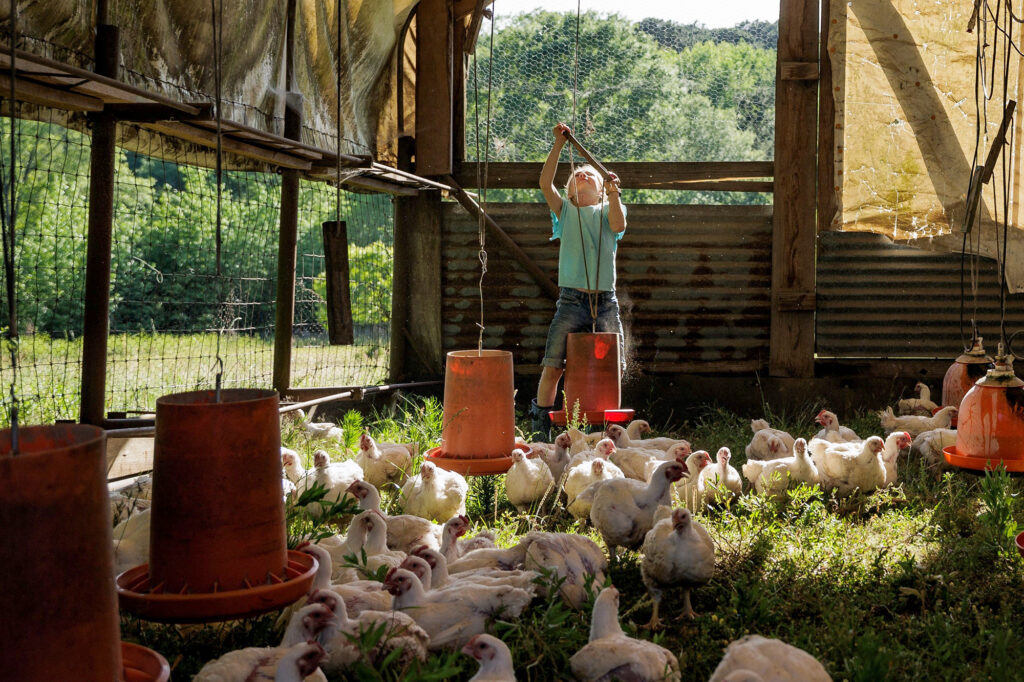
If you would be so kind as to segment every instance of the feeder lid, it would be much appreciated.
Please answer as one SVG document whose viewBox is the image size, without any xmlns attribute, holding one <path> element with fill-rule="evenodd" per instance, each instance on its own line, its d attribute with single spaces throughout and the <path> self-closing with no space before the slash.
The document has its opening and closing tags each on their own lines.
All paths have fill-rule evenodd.
<svg viewBox="0 0 1024 682">
<path fill-rule="evenodd" d="M 963 364 L 991 364 L 993 361 L 991 357 L 986 354 L 983 345 L 983 337 L 978 336 L 973 339 L 972 347 L 964 353 L 957 357 L 956 362 Z"/>
<path fill-rule="evenodd" d="M 1005 354 L 1003 344 L 999 343 L 998 352 L 995 360 L 994 367 L 988 370 L 985 377 L 983 377 L 976 382 L 975 386 L 982 386 L 1008 388 L 1024 386 L 1024 381 L 1017 377 L 1013 369 L 1013 356 Z"/>
</svg>

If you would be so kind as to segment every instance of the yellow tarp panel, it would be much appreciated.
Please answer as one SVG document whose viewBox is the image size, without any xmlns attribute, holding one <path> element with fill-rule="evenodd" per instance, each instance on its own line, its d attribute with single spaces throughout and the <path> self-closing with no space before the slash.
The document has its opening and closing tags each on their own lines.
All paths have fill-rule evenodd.
<svg viewBox="0 0 1024 682">
<path fill-rule="evenodd" d="M 924 248 L 959 251 L 962 245 L 961 226 L 965 212 L 965 199 L 973 166 L 983 164 L 1000 123 L 1006 97 L 1020 101 L 1020 56 L 1012 51 L 1008 84 L 1003 84 L 1002 42 L 990 22 L 979 25 L 972 34 L 966 31 L 973 5 L 969 0 L 832 0 L 828 47 L 832 60 L 836 109 L 836 151 L 835 184 L 839 209 L 832 222 L 833 229 L 879 233 Z M 982 208 L 971 239 L 974 252 L 994 258 L 997 223 L 1001 234 L 1004 180 L 1009 179 L 1009 214 L 1011 227 L 1020 227 L 1020 172 L 1015 167 L 1022 137 L 1015 121 L 1015 135 L 984 194 Z M 976 157 L 975 67 L 978 30 L 987 32 L 989 73 L 986 88 L 990 96 L 982 114 L 980 146 Z M 1024 239 L 1019 229 L 1011 229 L 1006 281 L 1012 291 L 1024 291 Z"/>
</svg>

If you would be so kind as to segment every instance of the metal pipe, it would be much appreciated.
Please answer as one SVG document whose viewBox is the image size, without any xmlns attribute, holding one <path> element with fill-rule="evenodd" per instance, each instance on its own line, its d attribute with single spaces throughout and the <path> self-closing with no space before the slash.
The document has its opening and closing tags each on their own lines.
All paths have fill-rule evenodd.
<svg viewBox="0 0 1024 682">
<path fill-rule="evenodd" d="M 451 186 L 438 182 L 424 178 L 413 173 L 374 162 L 371 167 L 372 171 L 394 175 L 407 179 L 426 186 L 447 191 L 454 191 Z"/>
<path fill-rule="evenodd" d="M 295 282 L 299 197 L 299 171 L 285 168 L 282 174 L 276 308 L 273 380 L 273 386 L 280 394 L 284 394 L 290 386 L 290 372 L 295 290 Z M 285 136 L 291 139 L 297 139 L 301 136 L 302 104 L 301 94 L 289 92 L 286 97 L 285 124 Z"/>
<path fill-rule="evenodd" d="M 356 387 L 328 395 L 297 403 L 292 403 L 279 407 L 279 413 L 283 414 L 301 409 L 348 398 L 355 400 L 360 400 L 367 395 L 406 388 L 421 387 L 443 383 L 436 380 L 430 381 L 408 382 L 365 387 Z"/>
<path fill-rule="evenodd" d="M 605 181 L 609 180 L 610 172 L 594 157 L 590 153 L 569 131 L 564 131 L 563 134 L 566 138 L 593 167 L 600 172 Z"/>
<path fill-rule="evenodd" d="M 104 417 L 107 347 L 109 328 L 109 307 L 115 163 L 116 119 L 108 113 L 99 112 L 91 115 L 92 131 L 87 250 L 81 384 L 80 423 L 102 425 Z M 95 44 L 97 74 L 116 78 L 118 66 L 118 28 L 107 24 L 98 25 Z"/>
</svg>

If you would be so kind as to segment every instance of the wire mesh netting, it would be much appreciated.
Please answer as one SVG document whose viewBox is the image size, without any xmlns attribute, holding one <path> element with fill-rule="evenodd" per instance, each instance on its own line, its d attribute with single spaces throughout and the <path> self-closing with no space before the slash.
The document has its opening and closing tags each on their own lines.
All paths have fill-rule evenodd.
<svg viewBox="0 0 1024 682">
<path fill-rule="evenodd" d="M 601 161 L 764 161 L 773 159 L 777 21 L 745 21 L 726 29 L 653 18 L 632 21 L 621 16 L 586 12 L 578 15 L 573 1 L 571 11 L 538 11 L 496 19 L 492 49 L 489 23 L 485 22 L 468 68 L 466 158 L 495 161 L 542 161 L 551 147 L 551 128 L 559 121 L 569 124 L 580 141 Z M 757 195 L 716 196 L 710 193 L 624 192 L 624 202 L 705 202 L 716 199 L 729 203 L 764 203 Z M 502 194 L 494 200 L 526 199 Z"/>
<path fill-rule="evenodd" d="M 269 386 L 272 381 L 281 180 L 274 172 L 224 171 L 222 186 L 222 227 L 218 275 L 216 173 L 199 165 L 204 150 L 184 151 L 180 142 L 121 124 L 116 161 L 106 401 L 107 410 L 148 413 L 163 393 L 213 387 L 218 353 L 224 362 L 224 386 Z M 77 418 L 79 409 L 91 138 L 53 121 L 65 122 L 63 112 L 34 111 L 37 121 L 17 121 L 17 226 L 16 273 L 20 339 L 17 394 L 25 424 Z M 341 192 L 340 216 L 349 226 L 349 251 L 355 342 L 352 346 L 328 346 L 321 222 L 334 219 L 339 205 L 335 190 L 321 183 L 301 182 L 292 386 L 365 385 L 383 381 L 387 372 L 391 283 L 392 216 L 390 196 Z M 10 118 L 0 119 L 0 157 L 5 199 L 9 196 Z M 5 352 L 0 359 L 4 424 L 8 419 L 11 361 Z M 178 163 L 164 160 L 172 143 Z M 5 304 L 0 322 L 9 323 Z"/>
</svg>

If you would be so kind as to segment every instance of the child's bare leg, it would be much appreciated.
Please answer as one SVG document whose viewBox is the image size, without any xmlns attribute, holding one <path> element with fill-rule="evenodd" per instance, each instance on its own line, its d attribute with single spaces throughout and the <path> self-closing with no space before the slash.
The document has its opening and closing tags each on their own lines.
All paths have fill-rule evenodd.
<svg viewBox="0 0 1024 682">
<path fill-rule="evenodd" d="M 554 405 L 557 395 L 558 383 L 564 371 L 560 368 L 543 366 L 537 394 L 537 402 L 538 406 L 547 407 Z"/>
</svg>

